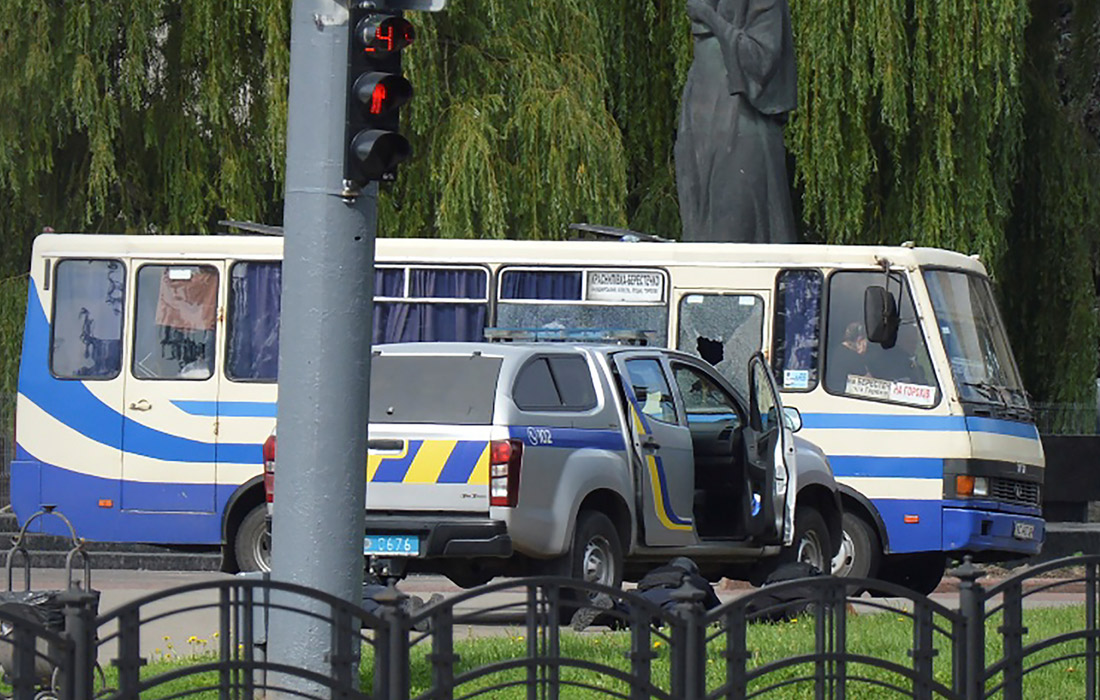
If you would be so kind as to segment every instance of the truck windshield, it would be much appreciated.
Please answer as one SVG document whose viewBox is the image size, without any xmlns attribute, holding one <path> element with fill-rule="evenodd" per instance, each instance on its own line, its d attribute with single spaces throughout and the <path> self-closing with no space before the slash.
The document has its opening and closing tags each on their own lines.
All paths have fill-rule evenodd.
<svg viewBox="0 0 1100 700">
<path fill-rule="evenodd" d="M 1026 396 L 988 280 L 978 275 L 957 271 L 936 269 L 923 271 L 934 310 L 940 335 L 948 356 L 961 401 L 970 407 L 989 408 L 993 415 L 1026 419 L 1031 417 Z"/>
</svg>

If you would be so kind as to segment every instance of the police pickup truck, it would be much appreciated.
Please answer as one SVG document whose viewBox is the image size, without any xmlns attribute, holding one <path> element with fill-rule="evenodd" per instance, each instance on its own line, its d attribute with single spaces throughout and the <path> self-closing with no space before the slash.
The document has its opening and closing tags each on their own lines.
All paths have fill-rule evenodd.
<svg viewBox="0 0 1100 700">
<path fill-rule="evenodd" d="M 815 445 L 792 435 L 802 424 L 797 410 L 783 407 L 771 373 L 760 353 L 749 361 L 746 398 L 701 358 L 669 349 L 564 343 L 412 343 L 380 346 L 372 357 L 366 528 L 364 550 L 376 574 L 397 578 L 411 572 L 441 573 L 467 588 L 501 575 L 560 574 L 614 586 L 678 555 L 694 558 L 706 576 L 760 580 L 780 563 L 798 559 L 827 571 L 841 539 L 841 507 L 827 459 Z"/>
</svg>

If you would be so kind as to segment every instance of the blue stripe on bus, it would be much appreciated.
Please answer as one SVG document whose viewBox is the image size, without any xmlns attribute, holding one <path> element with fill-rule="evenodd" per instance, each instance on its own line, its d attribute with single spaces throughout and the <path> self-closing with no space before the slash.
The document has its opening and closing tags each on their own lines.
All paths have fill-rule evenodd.
<svg viewBox="0 0 1100 700">
<path fill-rule="evenodd" d="M 846 429 L 914 431 L 969 432 L 990 433 L 1039 440 L 1035 424 L 1012 421 L 978 417 L 919 415 L 806 413 L 802 413 L 803 427 L 807 429 L 831 430 Z"/>
<path fill-rule="evenodd" d="M 222 463 L 262 464 L 262 450 L 259 444 L 220 443 L 198 441 L 159 431 L 127 418 L 97 397 L 79 380 L 58 380 L 51 375 L 48 368 L 50 329 L 38 295 L 31 289 L 24 341 L 24 360 L 20 375 L 19 388 L 21 394 L 49 415 L 92 441 L 132 454 L 173 462 L 214 462 L 215 458 Z"/>
<path fill-rule="evenodd" d="M 873 499 L 873 503 L 878 510 L 886 527 L 890 553 L 903 553 L 942 550 L 942 501 L 938 499 L 932 500 L 900 499 Z M 904 519 L 906 515 L 918 517 L 918 523 L 906 523 Z"/>
<path fill-rule="evenodd" d="M 176 487 L 200 495 L 203 503 L 215 506 L 214 512 L 143 511 L 123 510 L 122 489 L 124 480 L 83 474 L 38 460 L 18 444 L 16 458 L 11 465 L 12 504 L 19 522 L 23 523 L 47 501 L 77 525 L 79 536 L 87 540 L 100 541 L 152 542 L 167 544 L 217 544 L 221 542 L 221 521 L 225 506 L 239 484 L 197 484 L 182 482 L 171 484 L 125 481 L 127 493 L 143 493 L 146 488 Z M 30 531 L 69 536 L 69 531 L 60 518 L 49 516 L 36 520 Z M 113 501 L 113 508 L 103 508 L 98 505 L 101 498 Z M 47 489 L 47 498 L 43 497 L 43 484 Z"/>
<path fill-rule="evenodd" d="M 1039 440 L 1039 434 L 1034 424 L 1008 421 L 979 417 L 966 417 L 966 426 L 969 431 L 989 433 Z"/>
<path fill-rule="evenodd" d="M 172 404 L 189 415 L 209 417 L 231 417 L 276 418 L 277 402 L 231 401 L 221 400 L 217 401 L 173 400 Z"/>
<path fill-rule="evenodd" d="M 930 458 L 898 457 L 878 457 L 835 455 L 829 455 L 828 460 L 836 477 L 880 477 L 942 479 L 944 459 Z"/>
</svg>

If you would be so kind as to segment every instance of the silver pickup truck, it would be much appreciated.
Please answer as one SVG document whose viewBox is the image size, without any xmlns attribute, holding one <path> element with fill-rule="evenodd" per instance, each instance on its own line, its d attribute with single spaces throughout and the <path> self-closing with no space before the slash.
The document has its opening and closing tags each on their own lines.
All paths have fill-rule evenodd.
<svg viewBox="0 0 1100 700">
<path fill-rule="evenodd" d="M 461 586 L 475 586 L 495 576 L 556 573 L 612 585 L 637 578 L 654 564 L 678 556 L 691 556 L 709 578 L 723 576 L 759 580 L 780 563 L 797 559 L 827 570 L 841 540 L 841 509 L 828 460 L 816 446 L 793 435 L 801 423 L 797 410 L 783 408 L 771 373 L 760 354 L 748 363 L 749 397 L 742 396 L 706 362 L 694 356 L 668 349 L 557 343 L 414 343 L 382 346 L 374 351 L 372 366 L 365 552 L 375 573 L 398 577 L 411 572 L 443 573 Z"/>
</svg>

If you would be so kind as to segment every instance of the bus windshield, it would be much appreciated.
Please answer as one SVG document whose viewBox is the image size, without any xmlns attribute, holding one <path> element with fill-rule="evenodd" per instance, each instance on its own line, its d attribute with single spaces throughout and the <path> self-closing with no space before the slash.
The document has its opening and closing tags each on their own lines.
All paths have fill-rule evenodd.
<svg viewBox="0 0 1100 700">
<path fill-rule="evenodd" d="M 924 275 L 935 313 L 938 327 L 962 401 L 970 406 L 988 406 L 1008 409 L 1009 415 L 1020 410 L 1022 419 L 1031 417 L 1026 394 L 1012 355 L 1003 324 L 996 307 L 988 280 L 978 275 L 957 271 L 934 269 L 925 271 Z"/>
</svg>

